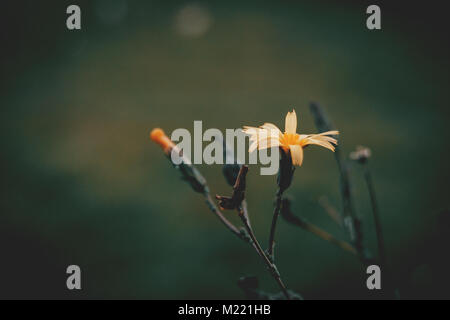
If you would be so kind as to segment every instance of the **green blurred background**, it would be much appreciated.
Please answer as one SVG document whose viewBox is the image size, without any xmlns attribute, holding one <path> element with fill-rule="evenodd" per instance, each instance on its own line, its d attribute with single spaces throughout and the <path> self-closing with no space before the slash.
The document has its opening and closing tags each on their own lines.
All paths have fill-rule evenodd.
<svg viewBox="0 0 450 320">
<path fill-rule="evenodd" d="M 389 258 L 403 298 L 448 298 L 449 177 L 448 120 L 448 43 L 444 11 L 436 0 L 418 4 L 378 2 L 382 10 L 382 31 L 368 31 L 365 26 L 367 3 L 362 1 L 230 2 L 96 1 L 3 1 L 1 7 L 1 147 L 0 298 L 73 298 L 240 299 L 245 297 L 236 284 L 239 276 L 258 275 L 262 289 L 276 292 L 277 288 L 253 250 L 231 235 L 208 210 L 201 197 L 184 184 L 158 147 L 147 138 L 152 127 L 163 127 L 168 133 L 177 128 L 193 129 L 193 120 L 202 120 L 204 128 L 235 128 L 270 121 L 284 128 L 284 115 L 293 107 L 298 112 L 300 132 L 316 132 L 307 104 L 315 100 L 325 107 L 341 133 L 340 139 L 345 156 L 359 144 L 372 148 L 371 168 L 378 196 Z M 365 287 L 366 272 L 355 257 L 280 220 L 277 232 L 276 262 L 287 285 L 307 298 L 379 298 Z M 289 190 L 296 213 L 345 240 L 348 236 L 329 218 L 317 202 L 321 196 L 327 196 L 330 203 L 340 209 L 338 173 L 332 153 L 313 147 L 306 149 L 304 165 L 296 171 L 294 183 Z M 249 210 L 257 237 L 266 246 L 271 221 L 272 201 L 276 189 L 275 176 L 260 176 L 258 166 L 251 166 L 248 181 Z M 355 165 L 351 170 L 356 209 L 364 221 L 365 245 L 376 253 L 374 227 L 361 169 Z M 219 165 L 199 166 L 215 194 L 229 194 Z M 82 271 L 82 291 L 72 292 L 65 287 L 67 265 L 78 264 Z M 82 31 L 68 31 L 65 26 L 67 5 L 78 4 L 82 11 Z M 240 223 L 233 213 L 227 213 L 234 222 Z"/>
</svg>

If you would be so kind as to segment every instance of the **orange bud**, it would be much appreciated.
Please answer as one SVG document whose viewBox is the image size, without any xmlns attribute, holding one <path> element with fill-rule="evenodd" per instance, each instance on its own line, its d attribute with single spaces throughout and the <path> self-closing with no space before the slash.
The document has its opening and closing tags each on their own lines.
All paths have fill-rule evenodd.
<svg viewBox="0 0 450 320">
<path fill-rule="evenodd" d="M 160 145 L 166 154 L 172 149 L 175 145 L 170 139 L 164 132 L 161 128 L 155 128 L 151 131 L 150 135 L 150 139 Z"/>
</svg>

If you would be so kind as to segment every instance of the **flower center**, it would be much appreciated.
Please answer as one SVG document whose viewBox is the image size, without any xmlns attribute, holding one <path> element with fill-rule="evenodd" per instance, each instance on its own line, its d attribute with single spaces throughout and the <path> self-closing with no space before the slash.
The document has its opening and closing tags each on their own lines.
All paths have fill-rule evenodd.
<svg viewBox="0 0 450 320">
<path fill-rule="evenodd" d="M 289 150 L 289 145 L 296 145 L 300 144 L 300 135 L 296 133 L 294 134 L 289 133 L 285 133 L 281 135 L 280 140 L 281 147 L 286 151 Z"/>
</svg>

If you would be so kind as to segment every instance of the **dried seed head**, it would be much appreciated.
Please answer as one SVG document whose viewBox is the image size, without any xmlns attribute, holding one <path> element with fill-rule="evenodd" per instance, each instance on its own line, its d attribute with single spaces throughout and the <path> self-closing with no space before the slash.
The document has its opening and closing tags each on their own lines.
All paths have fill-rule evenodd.
<svg viewBox="0 0 450 320">
<path fill-rule="evenodd" d="M 356 161 L 360 163 L 364 163 L 369 159 L 371 155 L 371 151 L 369 148 L 362 146 L 357 146 L 356 150 L 350 153 L 350 159 Z"/>
</svg>

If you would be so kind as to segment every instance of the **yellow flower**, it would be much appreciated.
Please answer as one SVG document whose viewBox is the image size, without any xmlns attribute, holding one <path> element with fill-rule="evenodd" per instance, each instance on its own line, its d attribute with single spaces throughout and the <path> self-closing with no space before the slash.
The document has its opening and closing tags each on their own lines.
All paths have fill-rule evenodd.
<svg viewBox="0 0 450 320">
<path fill-rule="evenodd" d="M 303 159 L 303 148 L 312 144 L 321 146 L 334 152 L 337 141 L 335 138 L 330 137 L 330 135 L 338 135 L 339 131 L 329 131 L 318 134 L 300 134 L 296 133 L 297 125 L 297 117 L 294 109 L 293 111 L 288 113 L 285 119 L 285 131 L 283 134 L 278 127 L 271 123 L 265 123 L 258 128 L 254 127 L 244 126 L 243 131 L 251 136 L 250 137 L 251 144 L 248 152 L 252 152 L 257 149 L 260 150 L 277 146 L 283 149 L 286 154 L 290 152 L 293 165 L 301 166 Z"/>
</svg>

